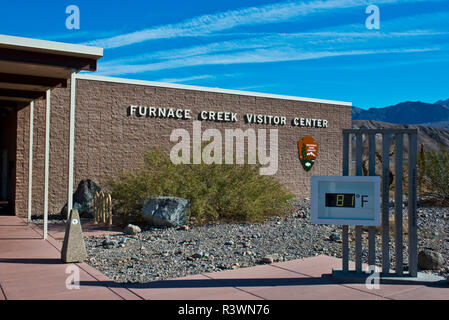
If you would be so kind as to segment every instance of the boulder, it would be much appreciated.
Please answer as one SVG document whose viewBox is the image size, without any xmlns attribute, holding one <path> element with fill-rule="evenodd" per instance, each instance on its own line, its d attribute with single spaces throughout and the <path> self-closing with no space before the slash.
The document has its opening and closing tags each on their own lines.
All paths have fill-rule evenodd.
<svg viewBox="0 0 449 320">
<path fill-rule="evenodd" d="M 78 210 L 79 214 L 81 218 L 93 218 L 94 211 L 93 206 L 94 196 L 95 192 L 98 192 L 102 189 L 96 185 L 91 179 L 87 179 L 81 181 L 78 186 L 76 191 L 73 196 L 73 209 Z M 67 204 L 65 204 L 64 208 L 61 210 L 60 215 L 65 218 L 67 215 Z"/>
<path fill-rule="evenodd" d="M 159 228 L 168 227 L 177 227 L 186 225 L 190 211 L 190 200 L 174 197 L 155 197 L 145 201 L 144 202 L 142 217 L 151 225 Z"/>
<path fill-rule="evenodd" d="M 425 249 L 421 251 L 420 251 L 418 255 L 418 267 L 422 270 L 436 270 L 440 269 L 443 265 L 444 261 L 443 256 L 439 253 L 430 249 Z"/>
<path fill-rule="evenodd" d="M 139 233 L 141 233 L 141 231 L 140 227 L 130 224 L 128 224 L 124 229 L 124 233 L 128 235 L 135 235 Z"/>
</svg>

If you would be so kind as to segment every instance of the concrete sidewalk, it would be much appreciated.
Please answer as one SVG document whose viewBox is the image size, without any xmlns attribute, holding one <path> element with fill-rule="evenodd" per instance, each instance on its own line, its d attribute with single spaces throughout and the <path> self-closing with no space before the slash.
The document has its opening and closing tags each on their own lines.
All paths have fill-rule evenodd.
<svg viewBox="0 0 449 320">
<path fill-rule="evenodd" d="M 341 260 L 333 257 L 323 256 L 240 269 L 190 276 L 184 278 L 140 284 L 127 284 L 123 286 L 115 283 L 95 269 L 84 263 L 76 264 L 80 269 L 80 290 L 70 290 L 66 289 L 66 280 L 70 275 L 65 273 L 68 265 L 60 262 L 61 243 L 50 237 L 48 241 L 41 239 L 41 229 L 34 225 L 28 226 L 21 218 L 0 216 L 0 300 L 45 299 L 72 299 L 131 300 L 142 299 L 151 300 L 236 300 L 287 299 L 291 300 L 308 299 L 366 300 L 389 299 L 449 299 L 449 285 L 431 286 L 415 284 L 392 285 L 382 284 L 379 290 L 368 290 L 364 284 L 356 284 L 338 283 L 328 276 L 332 268 L 341 266 Z"/>
<path fill-rule="evenodd" d="M 69 300 L 90 299 L 110 300 L 141 299 L 129 290 L 124 288 L 93 285 L 82 285 L 79 290 L 68 290 L 66 286 L 66 279 L 71 275 L 66 273 L 67 264 L 62 263 L 60 259 L 61 243 L 49 237 L 49 240 L 43 240 L 40 229 L 27 226 L 24 220 L 17 217 L 5 216 L 0 216 L 0 299 L 15 300 Z M 94 283 L 107 283 L 109 279 L 93 268 L 84 263 L 77 264 L 80 269 L 80 281 Z"/>
</svg>

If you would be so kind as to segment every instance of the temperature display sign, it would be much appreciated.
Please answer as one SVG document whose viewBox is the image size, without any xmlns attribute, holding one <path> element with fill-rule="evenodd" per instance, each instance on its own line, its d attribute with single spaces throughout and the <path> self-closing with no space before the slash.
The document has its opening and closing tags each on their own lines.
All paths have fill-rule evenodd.
<svg viewBox="0 0 449 320">
<path fill-rule="evenodd" d="M 325 195 L 326 207 L 345 207 L 354 208 L 355 206 L 355 194 L 342 194 L 330 193 L 326 193 Z"/>
<path fill-rule="evenodd" d="M 376 226 L 380 225 L 380 177 L 354 176 L 341 176 L 335 177 L 315 176 L 311 178 L 311 217 L 312 223 L 319 224 L 349 225 L 370 226 Z"/>
</svg>

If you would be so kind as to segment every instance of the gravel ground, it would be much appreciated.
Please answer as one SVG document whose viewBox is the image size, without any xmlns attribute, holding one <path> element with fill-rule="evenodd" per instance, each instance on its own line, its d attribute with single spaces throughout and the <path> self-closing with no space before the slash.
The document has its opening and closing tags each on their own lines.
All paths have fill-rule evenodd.
<svg viewBox="0 0 449 320">
<path fill-rule="evenodd" d="M 282 218 L 272 218 L 264 223 L 244 224 L 216 224 L 190 228 L 186 230 L 172 229 L 148 229 L 137 235 L 125 235 L 87 238 L 86 244 L 88 251 L 87 263 L 101 271 L 116 282 L 147 282 L 209 272 L 253 266 L 274 261 L 285 261 L 324 254 L 341 258 L 341 228 L 337 226 L 319 226 L 310 224 L 308 201 L 297 201 L 293 206 L 291 214 Z M 425 207 L 419 206 L 419 250 L 431 248 L 441 253 L 445 260 L 445 266 L 449 267 L 449 208 Z M 349 236 L 351 258 L 354 254 L 353 232 Z M 390 249 L 391 262 L 394 267 L 394 245 L 392 242 Z M 364 238 L 364 262 L 367 262 L 366 238 Z M 377 248 L 377 265 L 381 260 L 381 248 Z M 445 269 L 433 271 L 436 275 L 447 271 Z M 380 244 L 382 240 L 378 234 L 376 243 Z M 403 261 L 407 264 L 407 254 Z M 404 238 L 404 244 L 408 243 Z"/>
</svg>

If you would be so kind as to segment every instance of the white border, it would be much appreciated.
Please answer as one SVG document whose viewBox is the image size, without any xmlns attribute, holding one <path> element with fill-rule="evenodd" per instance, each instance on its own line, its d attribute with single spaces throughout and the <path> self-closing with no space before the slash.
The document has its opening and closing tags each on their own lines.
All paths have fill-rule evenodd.
<svg viewBox="0 0 449 320">
<path fill-rule="evenodd" d="M 51 52 L 69 56 L 86 57 L 99 58 L 103 56 L 103 50 L 102 48 L 73 44 L 51 41 L 4 35 L 0 35 L 0 47 L 7 48 L 20 48 L 21 50 L 25 50 L 37 52 Z"/>
<path fill-rule="evenodd" d="M 380 176 L 311 176 L 311 223 L 314 224 L 340 225 L 363 226 L 380 226 L 381 222 L 380 215 Z M 364 219 L 323 219 L 318 217 L 318 184 L 323 181 L 334 182 L 367 182 L 374 183 L 374 198 L 377 199 L 374 203 L 374 211 L 375 215 L 373 219 L 368 220 Z"/>
<path fill-rule="evenodd" d="M 216 88 L 196 86 L 178 84 L 159 82 L 148 81 L 102 76 L 87 74 L 77 74 L 77 79 L 86 80 L 108 82 L 124 84 L 128 84 L 145 86 L 149 86 L 169 88 L 188 90 L 227 94 L 248 96 L 268 98 L 287 100 L 328 104 L 346 106 L 352 106 L 352 102 L 346 102 L 299 97 L 273 94 L 260 93 Z"/>
</svg>

